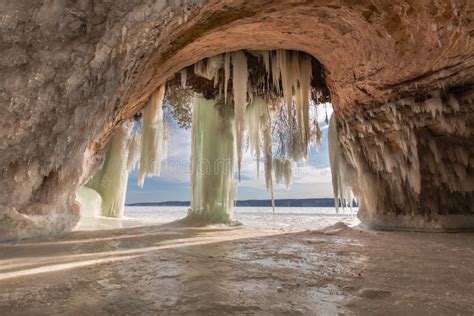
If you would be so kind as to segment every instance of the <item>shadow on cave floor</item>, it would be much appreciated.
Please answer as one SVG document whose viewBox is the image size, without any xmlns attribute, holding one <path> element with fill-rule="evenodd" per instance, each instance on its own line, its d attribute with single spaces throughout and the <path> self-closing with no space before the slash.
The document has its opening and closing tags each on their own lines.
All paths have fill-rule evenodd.
<svg viewBox="0 0 474 316">
<path fill-rule="evenodd" d="M 474 312 L 471 294 L 474 290 L 474 234 L 440 234 L 393 232 L 369 232 L 339 224 L 322 230 L 282 234 L 271 230 L 257 231 L 253 228 L 187 228 L 169 224 L 164 225 L 91 232 L 78 231 L 57 239 L 0 245 L 0 314 L 69 314 L 76 315 L 115 314 L 231 314 L 240 313 L 263 314 L 299 313 L 310 314 L 334 314 L 352 312 L 363 314 L 378 313 L 470 314 Z"/>
</svg>

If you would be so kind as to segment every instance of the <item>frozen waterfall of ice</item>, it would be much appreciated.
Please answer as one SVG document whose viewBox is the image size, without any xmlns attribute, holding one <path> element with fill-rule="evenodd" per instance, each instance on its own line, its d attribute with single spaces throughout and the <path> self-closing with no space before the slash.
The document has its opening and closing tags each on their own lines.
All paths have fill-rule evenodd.
<svg viewBox="0 0 474 316">
<path fill-rule="evenodd" d="M 228 222 L 232 217 L 237 185 L 233 178 L 234 146 L 234 137 L 233 114 L 226 104 L 223 109 L 218 109 L 215 100 L 207 100 L 200 95 L 196 94 L 193 110 L 192 125 L 191 181 L 191 207 L 188 218 L 192 219 L 203 220 L 207 222 Z"/>
</svg>

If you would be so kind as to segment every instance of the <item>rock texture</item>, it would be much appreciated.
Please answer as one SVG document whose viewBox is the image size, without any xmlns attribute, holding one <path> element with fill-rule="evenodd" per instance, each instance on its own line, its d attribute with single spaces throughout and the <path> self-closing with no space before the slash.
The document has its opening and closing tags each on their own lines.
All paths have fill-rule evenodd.
<svg viewBox="0 0 474 316">
<path fill-rule="evenodd" d="M 389 216 L 414 214 L 423 220 L 430 214 L 462 214 L 472 219 L 472 136 L 473 120 L 472 102 L 474 51 L 472 40 L 474 25 L 472 0 L 436 1 L 384 0 L 337 1 L 246 1 L 232 0 L 210 1 L 154 1 L 68 0 L 38 1 L 19 0 L 0 3 L 0 239 L 12 239 L 57 233 L 73 228 L 80 214 L 74 203 L 75 192 L 90 174 L 95 158 L 99 157 L 111 133 L 119 124 L 142 108 L 149 95 L 173 73 L 206 57 L 237 49 L 270 49 L 281 48 L 305 51 L 316 57 L 323 65 L 338 121 L 342 143 L 349 152 L 347 159 L 373 177 L 381 179 L 371 183 L 384 192 L 368 204 L 361 219 L 370 224 Z M 419 181 L 400 180 L 397 170 L 404 164 L 421 172 Z M 429 110 L 432 106 L 425 103 L 440 89 L 435 116 Z M 398 165 L 389 170 L 387 148 L 397 157 Z M 424 152 L 433 152 L 433 143 L 441 150 L 441 156 L 425 157 Z M 454 95 L 460 106 L 459 111 L 454 111 L 449 95 Z M 443 171 L 431 170 L 432 159 L 444 166 Z M 400 104 L 405 98 L 412 98 L 414 102 Z M 451 151 L 461 153 L 455 157 L 449 157 Z M 373 146 L 382 142 L 390 146 Z M 466 182 L 454 184 L 456 178 Z"/>
</svg>

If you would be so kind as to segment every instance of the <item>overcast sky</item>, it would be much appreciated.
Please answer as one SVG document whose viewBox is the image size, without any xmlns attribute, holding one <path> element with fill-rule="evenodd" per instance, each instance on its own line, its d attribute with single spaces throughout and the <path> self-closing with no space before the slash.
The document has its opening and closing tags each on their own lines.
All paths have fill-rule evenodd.
<svg viewBox="0 0 474 316">
<path fill-rule="evenodd" d="M 191 131 L 173 126 L 168 147 L 168 157 L 162 164 L 161 177 L 147 177 L 143 188 L 137 187 L 137 171 L 132 172 L 129 177 L 126 203 L 170 201 L 188 201 L 190 194 L 190 177 Z M 308 162 L 299 162 L 294 174 L 293 184 L 288 191 L 284 185 L 275 185 L 275 198 L 310 198 L 333 197 L 329 164 L 327 134 L 327 126 L 324 121 L 325 117 L 325 111 L 319 111 L 319 119 L 324 136 L 319 153 L 311 146 Z M 257 179 L 256 166 L 256 160 L 248 153 L 244 153 L 242 164 L 241 181 L 238 186 L 238 200 L 257 199 L 269 199 L 270 195 L 266 190 L 263 172 L 263 156 L 260 165 L 261 175 Z M 328 106 L 328 115 L 332 114 L 332 109 Z"/>
</svg>

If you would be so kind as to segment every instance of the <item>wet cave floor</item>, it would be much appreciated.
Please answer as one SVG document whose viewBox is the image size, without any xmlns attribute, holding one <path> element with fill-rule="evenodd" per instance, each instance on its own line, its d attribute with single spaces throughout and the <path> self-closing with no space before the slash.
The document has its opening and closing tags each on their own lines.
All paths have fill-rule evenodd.
<svg viewBox="0 0 474 316">
<path fill-rule="evenodd" d="M 192 314 L 212 315 L 235 314 L 316 314 L 320 315 L 355 314 L 449 314 L 473 315 L 474 311 L 474 234 L 440 234 L 367 231 L 339 223 L 319 231 L 283 232 L 269 229 L 259 230 L 250 227 L 228 228 L 222 227 L 188 228 L 173 224 L 98 231 L 78 231 L 57 239 L 0 245 L 0 315 L 77 315 Z"/>
</svg>

